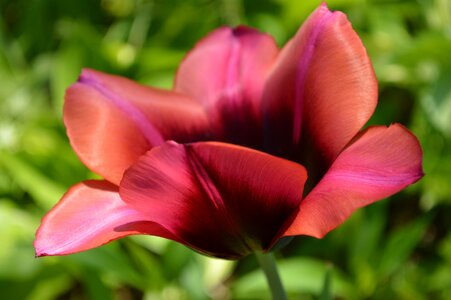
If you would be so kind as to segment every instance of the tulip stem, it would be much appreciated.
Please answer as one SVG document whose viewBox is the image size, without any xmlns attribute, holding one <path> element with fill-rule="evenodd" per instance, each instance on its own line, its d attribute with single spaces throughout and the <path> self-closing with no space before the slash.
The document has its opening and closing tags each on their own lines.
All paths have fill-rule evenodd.
<svg viewBox="0 0 451 300">
<path fill-rule="evenodd" d="M 275 259 L 273 254 L 269 252 L 268 253 L 254 252 L 260 265 L 265 274 L 268 283 L 274 300 L 288 300 L 287 296 L 282 284 L 278 271 Z"/>
</svg>

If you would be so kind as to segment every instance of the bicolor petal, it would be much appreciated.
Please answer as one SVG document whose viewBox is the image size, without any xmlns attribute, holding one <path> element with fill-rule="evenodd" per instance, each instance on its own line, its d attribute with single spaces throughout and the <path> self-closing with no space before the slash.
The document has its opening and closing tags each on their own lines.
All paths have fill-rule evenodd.
<svg viewBox="0 0 451 300">
<path fill-rule="evenodd" d="M 308 235 L 320 238 L 343 222 L 356 209 L 387 197 L 398 192 L 423 177 L 422 164 L 422 150 L 416 137 L 405 128 L 397 123 L 387 128 L 383 126 L 371 127 L 359 135 L 354 142 L 339 155 L 323 178 L 302 202 L 295 219 L 284 235 Z"/>
<path fill-rule="evenodd" d="M 361 41 L 344 14 L 340 12 L 331 12 L 324 3 L 305 22 L 294 37 L 282 50 L 267 81 L 264 92 L 263 105 L 267 143 L 273 153 L 280 155 L 299 144 L 303 147 L 311 143 L 329 165 L 342 149 L 358 132 L 371 116 L 377 103 L 377 81 L 369 58 Z"/>
<path fill-rule="evenodd" d="M 132 207 L 145 213 L 152 220 L 167 228 L 187 245 L 205 254 L 226 258 L 237 258 L 251 253 L 256 250 L 268 250 L 277 239 L 287 219 L 297 208 L 301 200 L 303 188 L 306 178 L 306 171 L 301 165 L 250 149 L 228 144 L 209 142 L 203 142 L 186 145 L 171 142 L 151 150 L 126 172 L 120 187 L 121 197 Z"/>
<path fill-rule="evenodd" d="M 240 26 L 236 28 L 223 27 L 216 30 L 200 41 L 181 63 L 176 76 L 175 91 L 185 94 L 203 103 L 208 111 L 217 131 L 221 133 L 227 141 L 236 143 L 251 144 L 250 140 L 257 136 L 259 138 L 254 143 L 262 140 L 261 133 L 261 112 L 260 108 L 263 85 L 269 70 L 278 52 L 278 49 L 272 37 L 249 27 Z"/>
<path fill-rule="evenodd" d="M 92 180 L 80 183 L 72 187 L 59 202 L 43 219 L 40 227 L 37 232 L 34 244 L 36 251 L 36 256 L 59 255 L 64 255 L 82 251 L 97 247 L 124 236 L 135 234 L 150 234 L 168 238 L 175 239 L 172 234 L 158 224 L 148 221 L 142 213 L 131 208 L 119 198 L 118 187 L 106 181 L 96 181 Z"/>
<path fill-rule="evenodd" d="M 78 82 L 71 86 L 66 93 L 64 112 L 64 120 L 72 147 L 85 165 L 111 182 L 119 184 L 123 173 L 138 157 L 148 151 L 151 147 L 160 145 L 167 139 L 176 139 L 183 142 L 201 139 L 206 132 L 208 127 L 207 119 L 204 109 L 196 102 L 186 97 L 170 92 L 143 86 L 124 78 L 86 69 L 81 75 Z"/>
</svg>

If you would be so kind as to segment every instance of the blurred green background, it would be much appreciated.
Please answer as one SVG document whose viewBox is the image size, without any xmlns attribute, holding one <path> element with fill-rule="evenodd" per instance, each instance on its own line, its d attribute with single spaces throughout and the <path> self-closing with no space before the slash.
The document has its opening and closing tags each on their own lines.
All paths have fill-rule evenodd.
<svg viewBox="0 0 451 300">
<path fill-rule="evenodd" d="M 64 91 L 77 77 L 83 66 L 127 76 L 149 85 L 170 88 L 177 65 L 185 53 L 204 35 L 221 24 L 247 24 L 272 34 L 281 46 L 292 36 L 306 17 L 320 2 L 311 0 L 265 0 L 257 1 L 235 0 L 191 0 L 187 1 L 163 0 L 0 0 L 0 298 L 5 300 L 88 299 L 99 300 L 119 299 L 266 299 L 268 295 L 266 284 L 253 256 L 234 262 L 205 258 L 175 243 L 158 238 L 141 236 L 127 238 L 87 252 L 65 257 L 34 258 L 33 239 L 41 217 L 53 206 L 68 187 L 84 179 L 96 177 L 81 164 L 70 148 L 61 117 Z M 319 299 L 327 270 L 332 266 L 331 291 L 337 299 L 451 299 L 451 203 L 451 0 L 330 0 L 329 7 L 345 11 L 367 47 L 380 83 L 380 102 L 371 124 L 386 124 L 400 122 L 408 126 L 420 139 L 424 149 L 424 168 L 427 175 L 422 181 L 387 200 L 358 211 L 342 226 L 321 240 L 301 236 L 277 254 L 284 283 L 292 299 Z"/>
</svg>

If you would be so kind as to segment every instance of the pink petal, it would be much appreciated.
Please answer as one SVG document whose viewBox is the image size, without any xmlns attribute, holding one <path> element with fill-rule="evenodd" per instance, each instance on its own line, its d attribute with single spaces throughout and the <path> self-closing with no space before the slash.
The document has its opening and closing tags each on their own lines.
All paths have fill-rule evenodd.
<svg viewBox="0 0 451 300">
<path fill-rule="evenodd" d="M 225 131 L 226 140 L 234 142 L 248 144 L 244 136 L 248 139 L 257 135 L 261 139 L 261 107 L 261 97 L 264 81 L 271 65 L 278 53 L 278 49 L 272 37 L 247 27 L 241 26 L 234 29 L 225 27 L 216 30 L 200 41 L 190 53 L 185 57 L 178 70 L 175 85 L 175 91 L 188 95 L 204 104 L 208 110 L 211 118 L 216 121 L 217 131 Z M 245 130 L 246 134 L 236 137 Z M 257 127 L 249 130 L 248 127 Z"/>
<path fill-rule="evenodd" d="M 207 142 L 182 145 L 171 142 L 151 150 L 126 172 L 120 187 L 121 197 L 131 206 L 145 213 L 152 220 L 167 228 L 187 245 L 203 253 L 218 257 L 237 258 L 250 253 L 256 249 L 268 249 L 280 234 L 287 219 L 299 205 L 306 177 L 306 171 L 301 165 L 250 149 L 228 144 Z"/>
<path fill-rule="evenodd" d="M 119 198 L 118 187 L 105 181 L 96 181 L 92 180 L 80 183 L 72 187 L 52 210 L 43 218 L 42 223 L 37 232 L 34 244 L 37 256 L 62 255 L 83 251 L 99 246 L 124 236 L 135 234 L 150 234 L 170 238 L 174 238 L 167 230 L 155 223 L 149 222 L 142 214 L 131 208 Z"/>
<path fill-rule="evenodd" d="M 280 144 L 299 145 L 302 132 L 306 133 L 329 164 L 341 150 L 369 119 L 373 112 L 377 103 L 377 83 L 374 72 L 364 46 L 344 14 L 340 12 L 331 12 L 324 3 L 307 20 L 294 37 L 282 50 L 265 87 L 263 104 L 268 124 L 267 130 L 271 133 L 271 144 L 279 148 Z M 302 145 L 306 144 L 304 139 Z"/>
<path fill-rule="evenodd" d="M 394 194 L 420 179 L 423 175 L 422 168 L 422 151 L 417 138 L 405 128 L 397 123 L 387 128 L 383 126 L 369 128 L 365 131 L 348 147 L 339 155 L 319 184 L 309 193 L 302 203 L 294 221 L 285 234 L 290 236 L 303 234 L 320 238 L 340 224 L 350 216 L 354 210 Z"/>
<path fill-rule="evenodd" d="M 207 126 L 207 120 L 205 112 L 200 105 L 185 97 L 169 92 L 162 91 L 143 86 L 121 77 L 106 74 L 91 70 L 84 70 L 78 82 L 71 86 L 67 91 L 64 109 L 64 120 L 72 146 L 83 162 L 92 170 L 112 182 L 118 184 L 122 177 L 123 171 L 131 165 L 139 156 L 143 154 L 153 146 L 162 144 L 165 139 L 175 139 L 181 141 L 188 141 L 197 140 L 202 132 Z"/>
<path fill-rule="evenodd" d="M 231 102 L 245 99 L 258 102 L 265 76 L 278 51 L 277 47 L 272 37 L 251 28 L 241 26 L 234 29 L 226 27 L 219 28 L 200 41 L 190 53 L 185 57 L 178 70 L 175 85 L 175 90 L 188 95 L 208 106 L 214 105 L 220 99 Z"/>
</svg>

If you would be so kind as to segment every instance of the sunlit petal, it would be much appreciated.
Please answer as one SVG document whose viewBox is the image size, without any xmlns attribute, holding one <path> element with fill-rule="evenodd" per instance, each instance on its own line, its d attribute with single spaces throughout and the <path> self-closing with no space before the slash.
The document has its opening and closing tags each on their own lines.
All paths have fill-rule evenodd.
<svg viewBox="0 0 451 300">
<path fill-rule="evenodd" d="M 176 139 L 180 141 L 198 139 L 206 131 L 208 126 L 205 112 L 201 106 L 189 99 L 171 92 L 163 91 L 143 86 L 121 77 L 106 74 L 91 70 L 84 70 L 78 82 L 71 86 L 67 91 L 64 109 L 64 120 L 72 146 L 85 165 L 111 182 L 118 184 L 125 169 L 129 167 L 138 157 L 154 146 L 162 144 L 166 139 Z"/>
<path fill-rule="evenodd" d="M 374 72 L 364 46 L 344 14 L 340 12 L 331 12 L 324 3 L 307 19 L 295 36 L 282 50 L 271 74 L 268 78 L 264 93 L 263 107 L 266 120 L 266 127 L 268 143 L 273 153 L 280 154 L 296 145 L 306 146 L 311 141 L 321 156 L 330 164 L 340 151 L 368 120 L 374 111 L 377 101 L 377 83 Z"/>
<path fill-rule="evenodd" d="M 324 177 L 319 183 L 307 196 L 303 201 L 293 223 L 284 235 L 310 235 L 316 237 L 321 237 L 344 221 L 356 209 L 387 197 L 398 192 L 423 177 L 422 166 L 422 151 L 417 139 L 409 131 L 399 124 L 394 124 L 387 128 L 382 126 L 370 128 L 364 132 L 348 147 L 340 154 Z"/>
<path fill-rule="evenodd" d="M 80 183 L 72 187 L 54 208 L 43 218 L 42 223 L 36 235 L 35 246 L 37 256 L 58 255 L 63 255 L 82 251 L 94 248 L 121 237 L 134 234 L 150 234 L 175 239 L 169 232 L 159 225 L 148 221 L 144 215 L 130 207 L 119 198 L 118 187 L 106 181 L 95 181 L 91 180 Z"/>
</svg>

